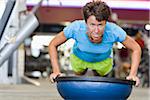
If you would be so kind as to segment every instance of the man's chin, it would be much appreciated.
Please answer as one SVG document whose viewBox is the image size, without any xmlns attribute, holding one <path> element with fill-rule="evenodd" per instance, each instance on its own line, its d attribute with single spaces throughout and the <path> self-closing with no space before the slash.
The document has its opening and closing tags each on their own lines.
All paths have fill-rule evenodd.
<svg viewBox="0 0 150 100">
<path fill-rule="evenodd" d="M 102 42 L 102 38 L 90 38 L 90 41 L 93 43 L 101 43 Z"/>
</svg>

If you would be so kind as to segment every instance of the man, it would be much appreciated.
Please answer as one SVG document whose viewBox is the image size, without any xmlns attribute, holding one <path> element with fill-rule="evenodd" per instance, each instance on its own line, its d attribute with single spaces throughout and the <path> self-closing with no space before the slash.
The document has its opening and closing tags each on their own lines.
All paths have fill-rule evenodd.
<svg viewBox="0 0 150 100">
<path fill-rule="evenodd" d="M 88 68 L 89 68 L 95 71 L 100 75 L 98 76 L 104 76 L 111 72 L 112 68 L 112 61 L 111 52 L 113 45 L 113 43 L 118 42 L 122 42 L 123 45 L 127 48 L 132 50 L 131 65 L 131 70 L 129 75 L 127 78 L 128 80 L 132 80 L 136 81 L 136 86 L 138 86 L 140 82 L 138 77 L 136 76 L 137 74 L 137 70 L 139 65 L 141 52 L 140 46 L 129 36 L 128 36 L 124 30 L 115 24 L 110 22 L 108 22 L 108 18 L 110 17 L 111 13 L 109 6 L 104 2 L 100 1 L 94 1 L 86 4 L 83 8 L 83 10 L 84 20 L 77 20 L 73 22 L 68 26 L 53 39 L 49 45 L 49 53 L 50 55 L 53 72 L 50 76 L 51 81 L 59 75 L 61 75 L 61 73 L 59 67 L 57 55 L 57 47 L 66 41 L 71 38 L 75 40 L 75 43 L 73 47 L 73 51 L 70 57 L 71 57 L 71 64 L 74 72 L 78 75 L 83 75 Z"/>
</svg>

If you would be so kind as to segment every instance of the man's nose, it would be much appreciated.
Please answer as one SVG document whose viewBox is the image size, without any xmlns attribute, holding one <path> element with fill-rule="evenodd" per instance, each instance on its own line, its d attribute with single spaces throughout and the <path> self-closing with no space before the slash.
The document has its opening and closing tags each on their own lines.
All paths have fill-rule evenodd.
<svg viewBox="0 0 150 100">
<path fill-rule="evenodd" d="M 98 27 L 96 26 L 94 30 L 95 33 L 98 33 L 100 31 Z"/>
</svg>

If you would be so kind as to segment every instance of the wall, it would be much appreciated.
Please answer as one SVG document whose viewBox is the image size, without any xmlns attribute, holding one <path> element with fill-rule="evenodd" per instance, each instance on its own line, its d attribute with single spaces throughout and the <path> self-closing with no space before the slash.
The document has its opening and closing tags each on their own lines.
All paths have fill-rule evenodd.
<svg viewBox="0 0 150 100">
<path fill-rule="evenodd" d="M 37 12 L 38 13 L 36 13 L 38 17 L 40 22 L 43 23 L 57 23 L 61 22 L 72 21 L 76 19 L 82 19 L 82 13 L 81 8 L 76 8 L 54 7 L 40 7 Z M 147 22 L 148 24 L 149 18 L 150 11 L 146 10 L 137 10 L 121 9 L 113 9 L 112 11 L 118 14 L 119 20 L 124 20 L 133 21 L 137 22 L 135 21 L 140 21 Z M 32 7 L 28 7 L 29 11 Z"/>
</svg>

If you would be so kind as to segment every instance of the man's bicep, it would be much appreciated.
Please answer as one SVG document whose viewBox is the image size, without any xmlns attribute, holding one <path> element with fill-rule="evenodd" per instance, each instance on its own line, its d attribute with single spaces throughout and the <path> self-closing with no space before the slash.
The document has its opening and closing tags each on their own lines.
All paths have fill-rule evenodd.
<svg viewBox="0 0 150 100">
<path fill-rule="evenodd" d="M 122 43 L 125 47 L 132 50 L 136 49 L 138 45 L 134 39 L 127 35 L 125 39 Z"/>
<path fill-rule="evenodd" d="M 57 46 L 65 42 L 67 39 L 65 36 L 63 31 L 62 31 L 58 34 L 57 34 L 51 42 L 56 46 Z"/>
</svg>

